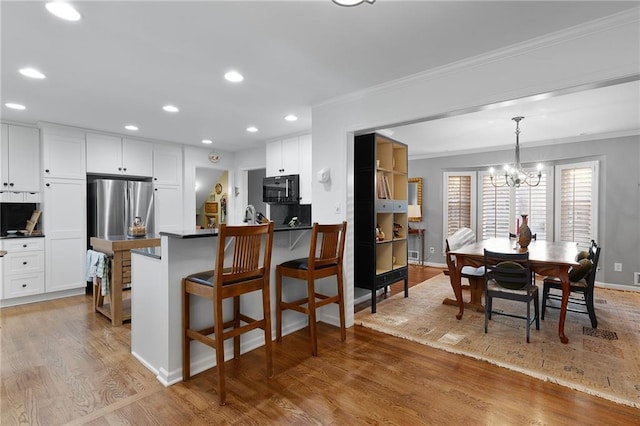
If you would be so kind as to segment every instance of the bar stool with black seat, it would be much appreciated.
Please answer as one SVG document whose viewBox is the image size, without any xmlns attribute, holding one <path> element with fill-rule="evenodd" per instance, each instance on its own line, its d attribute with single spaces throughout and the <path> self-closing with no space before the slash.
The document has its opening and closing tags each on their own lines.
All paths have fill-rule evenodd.
<svg viewBox="0 0 640 426">
<path fill-rule="evenodd" d="M 309 329 L 312 355 L 317 357 L 316 309 L 332 303 L 338 304 L 340 321 L 341 341 L 346 341 L 343 277 L 343 257 L 346 233 L 346 221 L 339 224 L 313 224 L 309 253 L 308 257 L 288 261 L 276 266 L 276 316 L 277 342 L 282 341 L 282 311 L 289 309 L 308 315 Z M 282 276 L 307 281 L 307 296 L 294 301 L 282 301 Z M 315 289 L 315 280 L 328 277 L 336 275 L 337 283 L 337 294 L 332 296 L 317 293 Z"/>
<path fill-rule="evenodd" d="M 270 289 L 269 284 L 271 257 L 273 242 L 273 221 L 267 224 L 235 226 L 220 225 L 217 244 L 217 252 L 214 269 L 190 275 L 182 279 L 183 369 L 183 381 L 190 379 L 190 344 L 193 339 L 215 349 L 218 381 L 219 404 L 224 406 L 226 399 L 224 365 L 224 340 L 234 337 L 234 360 L 240 357 L 240 334 L 259 328 L 264 330 L 267 378 L 273 376 L 271 338 Z M 206 298 L 212 301 L 214 325 L 197 331 L 191 328 L 191 302 L 190 295 Z M 255 319 L 240 313 L 240 295 L 260 290 L 262 294 L 263 319 Z M 224 322 L 222 304 L 226 298 L 233 298 L 233 318 Z M 229 243 L 232 253 L 225 262 L 225 248 Z"/>
</svg>

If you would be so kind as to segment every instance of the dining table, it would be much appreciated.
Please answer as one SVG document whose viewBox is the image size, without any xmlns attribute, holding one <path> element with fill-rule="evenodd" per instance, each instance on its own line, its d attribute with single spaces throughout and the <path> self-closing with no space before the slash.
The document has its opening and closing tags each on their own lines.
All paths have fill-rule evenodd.
<svg viewBox="0 0 640 426">
<path fill-rule="evenodd" d="M 464 266 L 478 267 L 484 265 L 484 250 L 502 253 L 529 253 L 529 261 L 532 272 L 542 276 L 551 276 L 558 277 L 562 284 L 562 298 L 558 330 L 560 341 L 564 344 L 568 344 L 568 339 L 564 333 L 564 327 L 570 290 L 569 270 L 574 266 L 578 265 L 576 258 L 579 250 L 575 242 L 548 241 L 542 240 L 533 240 L 527 248 L 521 248 L 515 239 L 506 238 L 491 238 L 467 245 L 450 252 L 450 254 L 455 256 L 456 261 L 455 274 L 450 279 L 459 310 L 455 317 L 460 321 L 464 312 L 464 303 L 462 297 L 461 271 Z"/>
</svg>

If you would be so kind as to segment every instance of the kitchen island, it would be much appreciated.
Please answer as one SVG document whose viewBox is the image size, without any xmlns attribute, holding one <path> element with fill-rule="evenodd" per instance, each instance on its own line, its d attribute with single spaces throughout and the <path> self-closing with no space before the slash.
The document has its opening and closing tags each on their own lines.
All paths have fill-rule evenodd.
<svg viewBox="0 0 640 426">
<path fill-rule="evenodd" d="M 123 298 L 123 289 L 131 284 L 131 249 L 155 247 L 160 245 L 160 238 L 153 235 L 148 235 L 133 238 L 122 235 L 113 236 L 91 237 L 90 242 L 92 250 L 103 253 L 111 258 L 111 270 L 110 295 L 102 296 L 100 288 L 94 284 L 93 293 L 94 309 L 104 315 L 111 320 L 113 326 L 121 326 L 125 320 L 131 320 L 131 312 L 130 299 Z M 108 297 L 106 303 L 104 297 Z"/>
<path fill-rule="evenodd" d="M 132 353 L 139 361 L 156 374 L 157 379 L 166 386 L 182 381 L 181 279 L 196 272 L 213 269 L 217 245 L 217 231 L 208 229 L 179 232 L 160 232 L 162 245 L 150 251 L 132 250 L 132 279 L 135 284 L 132 288 L 132 306 L 131 347 Z M 270 279 L 272 327 L 275 327 L 275 265 L 288 260 L 308 256 L 311 226 L 294 227 L 274 230 L 274 238 Z M 199 342 L 191 342 L 191 372 L 195 374 L 215 366 L 215 351 Z M 211 304 L 199 297 L 191 303 L 191 320 L 194 328 L 209 326 L 213 323 L 213 312 Z M 259 291 L 242 297 L 241 301 L 243 313 L 258 318 L 262 315 L 262 303 Z M 290 311 L 283 313 L 283 335 L 305 327 L 307 323 L 306 316 Z M 241 352 L 246 352 L 264 345 L 264 334 L 258 329 L 242 335 Z M 283 297 L 287 300 L 302 298 L 306 293 L 306 285 L 285 285 Z M 333 324 L 339 324 L 337 307 L 328 306 L 324 310 L 324 320 Z M 232 300 L 227 300 L 224 305 L 225 321 L 231 316 Z M 225 360 L 233 357 L 232 339 L 225 346 Z"/>
</svg>

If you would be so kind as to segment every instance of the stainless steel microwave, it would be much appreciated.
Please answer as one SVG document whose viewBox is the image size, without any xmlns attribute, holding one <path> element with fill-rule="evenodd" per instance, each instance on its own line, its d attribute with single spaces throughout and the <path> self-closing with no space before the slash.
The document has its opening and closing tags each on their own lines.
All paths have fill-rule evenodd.
<svg viewBox="0 0 640 426">
<path fill-rule="evenodd" d="M 300 199 L 299 188 L 299 175 L 286 175 L 280 176 L 267 177 L 263 179 L 263 202 L 274 204 L 298 204 Z"/>
</svg>

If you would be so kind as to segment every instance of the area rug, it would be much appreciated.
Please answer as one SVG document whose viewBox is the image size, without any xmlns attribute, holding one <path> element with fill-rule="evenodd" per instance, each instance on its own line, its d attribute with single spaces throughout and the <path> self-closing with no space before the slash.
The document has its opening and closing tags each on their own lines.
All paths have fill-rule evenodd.
<svg viewBox="0 0 640 426">
<path fill-rule="evenodd" d="M 592 329 L 587 315 L 568 312 L 565 321 L 565 333 L 569 340 L 568 344 L 562 344 L 558 337 L 559 309 L 548 309 L 538 331 L 532 326 L 530 344 L 526 343 L 525 320 L 495 315 L 489 322 L 489 332 L 484 334 L 484 314 L 466 309 L 462 320 L 456 320 L 457 307 L 442 304 L 444 297 L 454 297 L 447 275 L 439 275 L 410 289 L 408 298 L 399 293 L 379 303 L 375 315 L 369 309 L 355 313 L 355 324 L 450 352 L 464 355 L 619 403 L 640 408 L 640 293 L 596 288 L 595 304 L 599 328 Z M 526 308 L 523 303 L 494 299 L 494 310 L 501 309 L 507 312 L 523 312 Z M 463 297 L 468 301 L 469 293 L 463 291 Z"/>
</svg>

